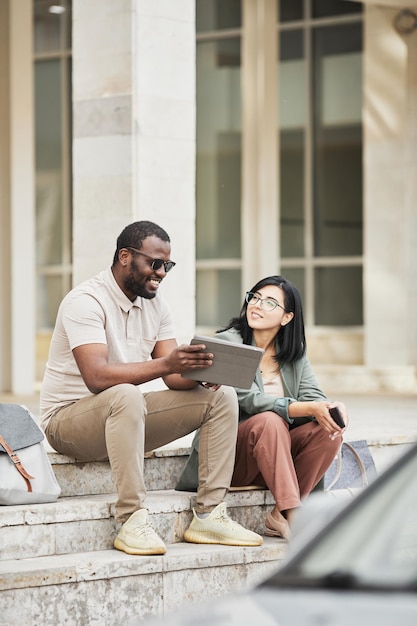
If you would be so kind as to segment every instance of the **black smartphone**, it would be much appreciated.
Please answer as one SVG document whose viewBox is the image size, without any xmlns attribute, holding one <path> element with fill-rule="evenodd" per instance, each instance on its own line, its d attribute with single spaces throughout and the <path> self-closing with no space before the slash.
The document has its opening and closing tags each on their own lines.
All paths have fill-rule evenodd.
<svg viewBox="0 0 417 626">
<path fill-rule="evenodd" d="M 329 410 L 331 416 L 335 423 L 342 428 L 345 428 L 345 424 L 341 414 L 338 408 L 339 407 L 331 407 Z"/>
</svg>

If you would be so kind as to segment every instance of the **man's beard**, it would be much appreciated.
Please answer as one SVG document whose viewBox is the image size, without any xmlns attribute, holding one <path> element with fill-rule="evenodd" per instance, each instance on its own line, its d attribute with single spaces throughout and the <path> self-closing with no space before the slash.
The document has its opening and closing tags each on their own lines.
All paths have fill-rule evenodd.
<svg viewBox="0 0 417 626">
<path fill-rule="evenodd" d="M 156 292 L 149 292 L 144 285 L 139 283 L 131 277 L 127 277 L 125 281 L 125 288 L 136 296 L 138 297 L 142 297 L 146 299 L 152 299 L 156 296 Z"/>
<path fill-rule="evenodd" d="M 131 292 L 137 297 L 142 297 L 146 299 L 152 299 L 156 296 L 156 292 L 151 292 L 146 289 L 146 278 L 145 280 L 145 284 L 139 282 L 136 277 L 140 273 L 134 260 L 132 258 L 130 269 L 130 273 L 126 278 L 124 282 L 125 289 Z"/>
</svg>

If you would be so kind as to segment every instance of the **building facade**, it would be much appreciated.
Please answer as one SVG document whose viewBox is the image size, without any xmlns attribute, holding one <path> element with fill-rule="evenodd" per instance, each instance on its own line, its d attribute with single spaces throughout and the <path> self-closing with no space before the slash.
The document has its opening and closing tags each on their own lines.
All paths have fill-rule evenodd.
<svg viewBox="0 0 417 626">
<path fill-rule="evenodd" d="M 163 284 L 164 295 L 171 301 L 179 341 L 187 341 L 195 332 L 211 334 L 239 310 L 244 292 L 263 276 L 281 272 L 296 283 L 304 296 L 309 355 L 326 392 L 415 392 L 417 364 L 417 301 L 415 240 L 417 236 L 417 2 L 406 6 L 395 0 L 358 2 L 333 0 L 116 0 L 0 0 L 0 273 L 0 390 L 30 394 L 40 381 L 58 302 L 71 286 L 110 265 L 117 235 L 127 223 L 141 218 L 156 221 L 169 231 L 176 268 Z"/>
</svg>

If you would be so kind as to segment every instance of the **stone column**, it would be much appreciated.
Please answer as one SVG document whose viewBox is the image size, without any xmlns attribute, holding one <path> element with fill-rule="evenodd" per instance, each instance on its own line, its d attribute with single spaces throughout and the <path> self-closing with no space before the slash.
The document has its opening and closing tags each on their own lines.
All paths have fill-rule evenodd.
<svg viewBox="0 0 417 626">
<path fill-rule="evenodd" d="M 365 9 L 364 102 L 364 171 L 365 189 L 364 204 L 365 224 L 364 228 L 365 278 L 364 286 L 365 302 L 365 365 L 369 368 L 388 368 L 393 384 L 399 389 L 409 381 L 417 363 L 417 253 L 417 29 L 409 34 L 399 34 L 392 24 L 400 9 L 368 5 Z"/>
<path fill-rule="evenodd" d="M 171 0 L 162 4 L 151 0 L 73 0 L 73 96 L 74 126 L 73 159 L 74 255 L 74 284 L 109 266 L 113 256 L 116 237 L 125 225 L 136 220 L 147 219 L 157 222 L 169 233 L 172 243 L 172 257 L 178 264 L 161 287 L 172 306 L 179 338 L 188 338 L 194 329 L 195 293 L 195 39 L 195 9 L 193 0 Z"/>
<path fill-rule="evenodd" d="M 35 220 L 34 177 L 34 112 L 32 38 L 32 0 L 22 0 L 18 3 L 10 0 L 0 3 L 0 80 L 1 84 L 0 103 L 0 143 L 1 147 L 0 166 L 0 299 L 1 303 L 0 320 L 0 390 L 9 391 L 19 394 L 29 394 L 33 392 L 35 371 Z"/>
<path fill-rule="evenodd" d="M 11 320 L 10 299 L 11 268 L 10 263 L 10 213 L 9 209 L 10 203 L 10 152 L 9 119 L 10 114 L 9 105 L 9 39 L 8 35 L 9 15 L 8 2 L 2 2 L 0 6 L 0 75 L 1 79 L 0 102 L 0 143 L 1 147 L 0 154 L 0 299 L 2 303 L 0 310 L 0 391 L 10 390 L 11 382 L 11 345 L 10 336 Z"/>
</svg>

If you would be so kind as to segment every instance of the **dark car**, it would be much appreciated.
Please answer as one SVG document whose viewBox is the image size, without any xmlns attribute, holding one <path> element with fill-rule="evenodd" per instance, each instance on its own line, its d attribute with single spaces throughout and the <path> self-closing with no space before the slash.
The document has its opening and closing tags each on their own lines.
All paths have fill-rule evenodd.
<svg viewBox="0 0 417 626">
<path fill-rule="evenodd" d="M 417 445 L 413 445 L 406 453 L 365 489 L 341 507 L 332 508 L 332 514 L 328 515 L 327 507 L 316 509 L 312 495 L 296 521 L 296 526 L 301 527 L 304 519 L 311 513 L 318 516 L 314 534 L 299 532 L 290 543 L 287 563 L 264 582 L 250 591 L 230 595 L 209 604 L 187 607 L 187 611 L 148 622 L 154 624 L 185 626 L 199 624 L 214 626 L 243 626 L 250 623 L 256 626 L 280 625 L 285 626 L 417 626 Z"/>
</svg>

